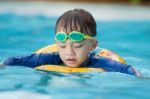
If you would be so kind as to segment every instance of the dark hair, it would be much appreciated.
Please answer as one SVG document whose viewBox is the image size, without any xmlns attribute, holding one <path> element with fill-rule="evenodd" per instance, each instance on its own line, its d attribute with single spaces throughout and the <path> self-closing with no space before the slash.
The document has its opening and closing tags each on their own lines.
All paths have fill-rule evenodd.
<svg viewBox="0 0 150 99">
<path fill-rule="evenodd" d="M 66 32 L 67 33 L 71 32 L 72 31 L 78 31 L 83 33 L 94 37 L 95 35 L 96 37 L 96 23 L 93 17 L 90 12 L 87 11 L 83 9 L 73 9 L 75 10 L 70 10 L 66 12 L 58 18 L 57 22 L 56 23 L 55 32 L 62 31 Z"/>
</svg>

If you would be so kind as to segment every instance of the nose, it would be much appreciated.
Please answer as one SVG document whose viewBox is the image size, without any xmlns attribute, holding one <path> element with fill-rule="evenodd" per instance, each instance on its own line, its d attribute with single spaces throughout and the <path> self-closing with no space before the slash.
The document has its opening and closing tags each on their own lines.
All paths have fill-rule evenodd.
<svg viewBox="0 0 150 99">
<path fill-rule="evenodd" d="M 75 54 L 75 52 L 72 46 L 68 46 L 66 50 L 67 54 L 67 56 L 74 56 Z"/>
</svg>

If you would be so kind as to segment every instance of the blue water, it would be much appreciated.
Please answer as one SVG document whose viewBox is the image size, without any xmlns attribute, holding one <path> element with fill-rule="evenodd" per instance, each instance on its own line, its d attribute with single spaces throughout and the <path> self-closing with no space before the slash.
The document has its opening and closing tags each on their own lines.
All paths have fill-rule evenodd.
<svg viewBox="0 0 150 99">
<path fill-rule="evenodd" d="M 149 94 L 150 90 L 150 60 L 150 46 L 149 42 L 150 36 L 150 21 L 146 20 L 140 21 L 115 21 L 97 21 L 97 29 L 98 33 L 97 38 L 99 41 L 99 46 L 109 49 L 117 53 L 126 59 L 128 63 L 132 65 L 139 70 L 143 74 L 144 78 L 139 78 L 132 76 L 124 74 L 118 73 L 107 73 L 109 72 L 101 73 L 91 72 L 79 74 L 79 73 L 68 74 L 64 73 L 48 72 L 50 73 L 35 70 L 31 68 L 21 67 L 11 67 L 9 66 L 0 70 L 0 98 L 2 97 L 1 95 L 8 91 L 8 95 L 5 96 L 5 99 L 11 97 L 11 92 L 16 92 L 14 96 L 18 97 L 18 91 L 24 92 L 35 93 L 40 94 L 41 98 L 38 99 L 42 99 L 43 95 L 47 97 L 43 99 L 79 99 L 113 99 L 148 99 L 150 96 Z M 50 44 L 54 43 L 53 36 L 54 38 L 54 31 L 55 23 L 58 17 L 48 17 L 40 15 L 33 16 L 25 15 L 17 15 L 13 13 L 0 13 L 0 58 L 0 62 L 11 56 L 14 56 L 30 54 L 40 48 Z M 12 99 L 18 99 L 17 97 Z"/>
</svg>

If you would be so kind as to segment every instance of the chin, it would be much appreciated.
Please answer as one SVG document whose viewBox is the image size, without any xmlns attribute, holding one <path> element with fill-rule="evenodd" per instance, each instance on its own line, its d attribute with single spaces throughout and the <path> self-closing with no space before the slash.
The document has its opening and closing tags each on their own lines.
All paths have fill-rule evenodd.
<svg viewBox="0 0 150 99">
<path fill-rule="evenodd" d="M 66 64 L 67 67 L 76 68 L 80 67 L 80 65 L 72 64 Z"/>
</svg>

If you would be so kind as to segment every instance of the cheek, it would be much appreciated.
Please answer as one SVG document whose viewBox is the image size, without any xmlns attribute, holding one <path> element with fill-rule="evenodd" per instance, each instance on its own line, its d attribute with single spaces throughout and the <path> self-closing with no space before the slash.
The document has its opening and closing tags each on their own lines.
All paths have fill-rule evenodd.
<svg viewBox="0 0 150 99">
<path fill-rule="evenodd" d="M 90 50 L 86 48 L 83 49 L 77 50 L 76 51 L 76 55 L 78 59 L 86 59 Z"/>
<path fill-rule="evenodd" d="M 65 57 L 65 51 L 61 49 L 58 49 L 58 53 L 59 53 L 61 59 L 63 60 Z"/>
</svg>

